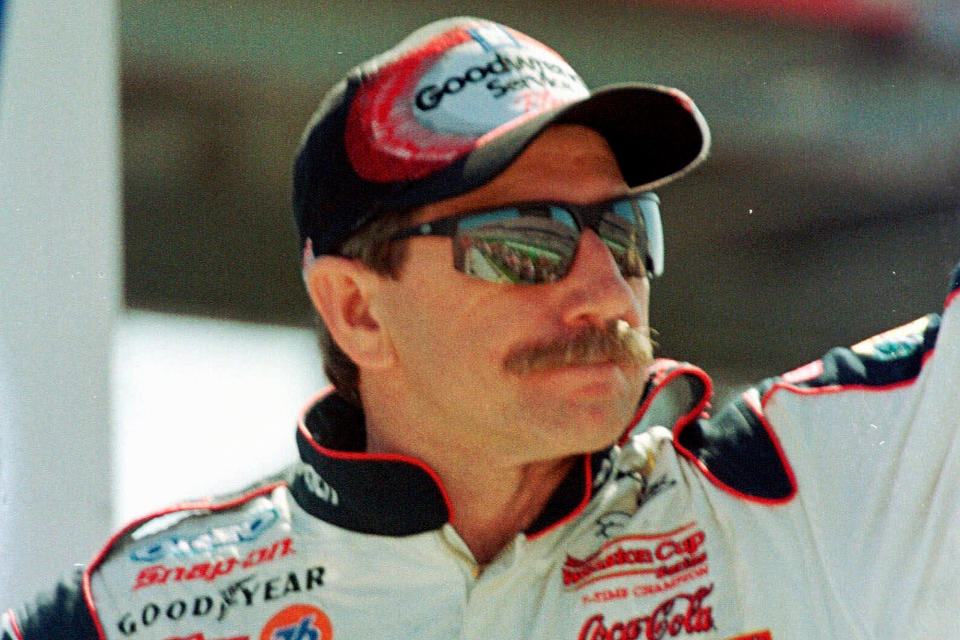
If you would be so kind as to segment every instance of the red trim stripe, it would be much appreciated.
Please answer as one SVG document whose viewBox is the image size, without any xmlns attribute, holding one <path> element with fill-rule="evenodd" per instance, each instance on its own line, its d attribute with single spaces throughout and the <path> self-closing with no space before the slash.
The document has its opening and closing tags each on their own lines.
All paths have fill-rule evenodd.
<svg viewBox="0 0 960 640">
<path fill-rule="evenodd" d="M 685 375 L 692 375 L 700 380 L 704 385 L 704 393 L 696 405 L 686 414 L 678 419 L 673 430 L 676 435 L 678 428 L 684 427 L 707 410 L 713 395 L 713 385 L 712 380 L 704 371 L 693 365 L 677 363 L 671 360 L 657 360 L 654 365 L 676 366 L 664 375 L 660 373 L 655 373 L 654 380 L 656 386 L 653 391 L 640 406 L 626 431 L 617 444 L 622 446 L 629 438 L 632 432 L 658 395 L 660 391 L 676 378 Z"/>
<path fill-rule="evenodd" d="M 12 608 L 6 612 L 6 616 L 9 623 L 11 629 L 18 640 L 24 640 L 23 634 L 17 622 L 16 618 L 15 613 Z"/>
<path fill-rule="evenodd" d="M 953 301 L 960 297 L 960 288 L 958 288 L 951 292 L 947 297 L 944 304 L 944 310 L 951 305 Z"/>
<path fill-rule="evenodd" d="M 885 392 L 911 386 L 916 382 L 917 378 L 915 377 L 910 379 L 884 385 L 873 386 L 864 384 L 856 384 L 844 385 L 838 384 L 815 387 L 806 387 L 780 381 L 776 382 L 764 395 L 761 404 L 764 410 L 772 395 L 777 391 L 782 390 L 800 395 L 815 396 L 857 391 L 868 392 Z M 923 362 L 933 354 L 933 349 L 924 355 Z"/>
</svg>

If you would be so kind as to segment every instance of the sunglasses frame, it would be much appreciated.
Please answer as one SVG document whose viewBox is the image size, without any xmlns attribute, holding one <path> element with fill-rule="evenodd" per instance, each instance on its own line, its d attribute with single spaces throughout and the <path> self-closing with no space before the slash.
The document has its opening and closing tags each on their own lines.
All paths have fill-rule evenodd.
<svg viewBox="0 0 960 640">
<path fill-rule="evenodd" d="M 624 195 L 589 204 L 578 204 L 560 201 L 524 201 L 486 208 L 466 211 L 400 229 L 390 237 L 390 242 L 404 239 L 427 236 L 457 238 L 461 222 L 466 219 L 488 216 L 504 210 L 516 209 L 520 214 L 513 218 L 522 218 L 524 209 L 546 210 L 550 207 L 556 207 L 570 214 L 580 233 L 589 228 L 600 236 L 599 228 L 605 214 L 613 211 L 614 205 L 626 201 L 634 208 L 644 226 L 647 249 L 644 261 L 646 277 L 651 278 L 662 274 L 663 254 L 662 250 L 663 238 L 659 209 L 660 199 L 654 192 L 639 192 Z M 651 256 L 651 221 L 657 227 L 660 243 L 660 256 Z M 640 202 L 652 203 L 655 207 L 655 215 L 649 220 Z M 474 277 L 483 278 L 474 274 L 465 274 Z M 654 264 L 658 257 L 660 264 Z"/>
</svg>

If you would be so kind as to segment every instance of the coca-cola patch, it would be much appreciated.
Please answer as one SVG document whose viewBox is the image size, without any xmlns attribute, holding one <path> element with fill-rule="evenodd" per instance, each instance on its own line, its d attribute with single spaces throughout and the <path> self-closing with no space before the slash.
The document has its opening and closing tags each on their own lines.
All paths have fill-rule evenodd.
<svg viewBox="0 0 960 640">
<path fill-rule="evenodd" d="M 705 603 L 714 589 L 713 584 L 699 588 L 691 593 L 682 592 L 662 602 L 648 613 L 624 620 L 609 620 L 602 614 L 596 614 L 587 619 L 581 627 L 578 640 L 658 640 L 669 638 L 688 636 L 709 632 L 715 628 L 711 607 Z"/>
</svg>

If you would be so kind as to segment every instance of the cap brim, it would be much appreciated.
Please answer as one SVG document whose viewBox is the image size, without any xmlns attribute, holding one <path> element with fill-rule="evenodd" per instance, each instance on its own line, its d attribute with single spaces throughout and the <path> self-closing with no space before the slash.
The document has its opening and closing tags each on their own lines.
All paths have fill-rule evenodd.
<svg viewBox="0 0 960 640">
<path fill-rule="evenodd" d="M 686 174 L 706 158 L 711 143 L 707 122 L 689 97 L 678 90 L 649 84 L 624 84 L 602 87 L 584 99 L 541 114 L 513 127 L 505 127 L 502 133 L 495 132 L 452 166 L 433 175 L 405 194 L 405 206 L 412 207 L 462 194 L 488 182 L 506 169 L 521 152 L 546 128 L 559 124 L 578 124 L 590 127 L 604 136 L 617 159 L 625 180 L 631 188 L 642 190 L 655 189 Z"/>
</svg>

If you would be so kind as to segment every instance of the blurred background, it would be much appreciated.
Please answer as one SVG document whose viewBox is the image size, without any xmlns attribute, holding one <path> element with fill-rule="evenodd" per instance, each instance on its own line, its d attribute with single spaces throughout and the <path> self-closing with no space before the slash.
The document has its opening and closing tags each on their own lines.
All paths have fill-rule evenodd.
<svg viewBox="0 0 960 640">
<path fill-rule="evenodd" d="M 667 245 L 666 275 L 654 283 L 651 325 L 659 331 L 660 355 L 694 362 L 712 373 L 723 397 L 749 382 L 812 360 L 833 345 L 851 343 L 939 308 L 960 250 L 960 7 L 952 0 L 615 0 L 537 2 L 232 0 L 183 2 L 172 0 L 0 0 L 0 440 L 0 608 L 26 596 L 76 562 L 87 562 L 111 530 L 138 514 L 178 499 L 233 487 L 271 471 L 293 456 L 292 430 L 299 407 L 324 384 L 310 329 L 313 317 L 299 278 L 299 261 L 289 205 L 290 167 L 302 129 L 324 92 L 350 67 L 386 49 L 418 26 L 440 17 L 466 13 L 500 20 L 551 45 L 593 86 L 634 79 L 680 87 L 693 97 L 712 126 L 712 158 L 689 177 L 661 190 Z"/>
</svg>

